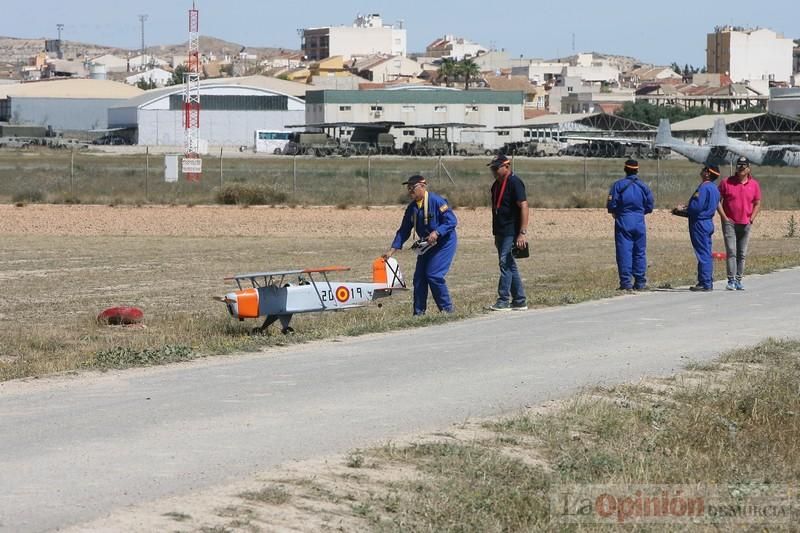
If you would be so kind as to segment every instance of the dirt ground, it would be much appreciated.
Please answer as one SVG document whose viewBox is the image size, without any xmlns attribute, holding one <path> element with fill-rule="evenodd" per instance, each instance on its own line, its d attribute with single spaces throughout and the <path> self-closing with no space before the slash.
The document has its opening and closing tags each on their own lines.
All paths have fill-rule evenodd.
<svg viewBox="0 0 800 533">
<path fill-rule="evenodd" d="M 339 209 L 331 207 L 288 207 L 170 206 L 101 206 L 27 205 L 23 207 L 0 205 L 0 236 L 179 236 L 183 237 L 270 236 L 312 235 L 316 237 L 356 238 L 386 236 L 388 240 L 398 227 L 402 214 L 402 206 Z M 533 240 L 555 240 L 567 238 L 593 239 L 609 237 L 613 227 L 609 215 L 600 209 L 534 209 L 532 213 L 530 235 Z M 800 223 L 800 211 L 776 211 L 763 211 L 754 228 L 754 238 L 779 238 L 787 235 L 791 216 Z M 484 208 L 455 210 L 459 220 L 458 234 L 465 238 L 483 238 L 491 234 L 489 209 Z M 673 216 L 667 210 L 658 210 L 647 218 L 649 231 L 663 239 L 688 239 L 685 219 Z"/>
<path fill-rule="evenodd" d="M 339 209 L 331 207 L 309 207 L 143 206 L 26 205 L 22 207 L 0 204 L 0 245 L 5 237 L 100 237 L 123 236 L 150 237 L 248 237 L 281 238 L 296 236 L 301 247 L 303 236 L 346 243 L 347 239 L 386 239 L 387 244 L 399 225 L 402 214 L 402 206 Z M 231 485 L 209 488 L 197 494 L 181 496 L 126 510 L 120 510 L 105 518 L 76 529 L 112 531 L 196 529 L 208 524 L 225 523 L 226 530 L 258 530 L 257 524 L 268 524 L 273 531 L 363 530 L 363 521 L 354 519 L 349 500 L 341 496 L 341 504 L 331 505 L 313 494 L 334 489 L 338 495 L 358 494 L 365 488 L 406 478 L 414 473 L 383 468 L 355 470 L 347 466 L 348 458 L 338 456 L 312 460 L 286 466 Z M 529 234 L 534 241 L 593 240 L 610 240 L 613 228 L 610 216 L 601 209 L 560 210 L 534 209 Z M 657 238 L 688 243 L 687 220 L 673 216 L 667 210 L 659 210 L 648 217 L 649 233 Z M 764 211 L 754 227 L 754 238 L 781 239 L 788 233 L 790 219 L 800 221 L 800 211 Z M 491 237 L 489 209 L 457 209 L 460 237 L 466 240 L 482 240 Z M 300 506 L 265 505 L 257 508 L 239 494 L 276 485 L 283 486 Z M 468 442 L 485 436 L 476 422 L 446 430 L 463 441 Z M 359 484 L 355 473 L 370 478 L 371 483 Z"/>
</svg>

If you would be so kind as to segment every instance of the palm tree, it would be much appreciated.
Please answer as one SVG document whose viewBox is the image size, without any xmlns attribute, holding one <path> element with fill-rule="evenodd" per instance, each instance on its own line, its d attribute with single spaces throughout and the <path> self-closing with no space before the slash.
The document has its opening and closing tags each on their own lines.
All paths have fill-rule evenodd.
<svg viewBox="0 0 800 533">
<path fill-rule="evenodd" d="M 466 58 L 459 62 L 458 67 L 458 71 L 460 75 L 464 77 L 465 85 L 465 90 L 468 90 L 470 85 L 470 80 L 476 78 L 480 76 L 480 68 L 471 58 Z"/>
<path fill-rule="evenodd" d="M 443 58 L 440 65 L 439 72 L 440 77 L 444 77 L 445 85 L 449 87 L 451 78 L 455 78 L 458 74 L 458 65 L 454 59 L 450 58 Z"/>
</svg>

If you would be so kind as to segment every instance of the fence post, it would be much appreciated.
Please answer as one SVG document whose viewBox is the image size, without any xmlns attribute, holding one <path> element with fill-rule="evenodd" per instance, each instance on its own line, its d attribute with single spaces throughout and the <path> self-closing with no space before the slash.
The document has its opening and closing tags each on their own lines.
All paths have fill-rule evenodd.
<svg viewBox="0 0 800 533">
<path fill-rule="evenodd" d="M 145 203 L 149 203 L 149 146 L 147 146 L 145 156 L 145 181 L 144 186 L 145 192 Z"/>
<path fill-rule="evenodd" d="M 369 154 L 367 159 L 368 165 L 367 186 L 367 190 L 368 202 L 371 202 L 371 157 Z"/>
<path fill-rule="evenodd" d="M 588 190 L 588 165 L 587 161 L 588 161 L 587 155 L 585 155 L 584 158 L 584 191 L 587 192 Z"/>
<path fill-rule="evenodd" d="M 296 194 L 297 184 L 297 165 L 296 163 L 297 155 L 293 155 L 293 194 Z"/>
<path fill-rule="evenodd" d="M 71 152 L 70 175 L 70 196 L 74 198 L 74 167 L 75 149 L 73 148 Z"/>
<path fill-rule="evenodd" d="M 224 186 L 223 180 L 223 148 L 221 145 L 220 149 L 219 164 L 220 189 Z"/>
</svg>

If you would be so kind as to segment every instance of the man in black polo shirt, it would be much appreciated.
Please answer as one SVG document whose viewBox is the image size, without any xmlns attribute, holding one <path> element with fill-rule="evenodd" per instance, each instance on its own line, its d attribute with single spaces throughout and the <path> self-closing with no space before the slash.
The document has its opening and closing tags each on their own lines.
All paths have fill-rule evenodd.
<svg viewBox="0 0 800 533">
<path fill-rule="evenodd" d="M 491 187 L 492 201 L 492 227 L 499 258 L 500 276 L 498 286 L 498 297 L 496 303 L 488 308 L 493 311 L 527 310 L 527 301 L 523 284 L 512 251 L 514 245 L 521 249 L 527 246 L 527 229 L 529 218 L 529 210 L 524 183 L 512 172 L 509 159 L 505 155 L 499 154 L 488 164 L 496 180 Z"/>
</svg>

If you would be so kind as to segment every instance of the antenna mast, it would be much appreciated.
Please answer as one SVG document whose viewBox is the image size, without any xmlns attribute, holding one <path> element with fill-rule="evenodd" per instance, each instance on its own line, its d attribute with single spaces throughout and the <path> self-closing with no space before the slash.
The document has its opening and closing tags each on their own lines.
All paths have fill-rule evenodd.
<svg viewBox="0 0 800 533">
<path fill-rule="evenodd" d="M 199 129 L 200 125 L 200 63 L 199 40 L 199 12 L 194 1 L 192 7 L 189 11 L 189 26 L 188 59 L 187 69 L 184 75 L 185 90 L 184 99 L 185 155 L 182 164 L 182 170 L 187 180 L 199 183 L 202 172 L 202 160 L 199 155 L 200 149 Z"/>
</svg>

